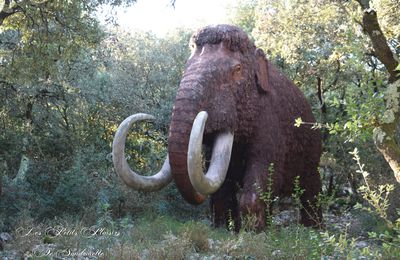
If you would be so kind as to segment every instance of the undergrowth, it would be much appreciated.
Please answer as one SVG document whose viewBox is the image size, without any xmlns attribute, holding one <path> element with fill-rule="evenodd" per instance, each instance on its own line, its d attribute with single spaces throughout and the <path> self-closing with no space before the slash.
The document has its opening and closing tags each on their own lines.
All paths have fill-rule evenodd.
<svg viewBox="0 0 400 260">
<path fill-rule="evenodd" d="M 268 215 L 268 227 L 264 232 L 256 233 L 250 227 L 252 223 L 251 219 L 243 222 L 242 230 L 238 233 L 233 232 L 234 228 L 227 229 L 214 229 L 205 217 L 199 216 L 190 220 L 180 217 L 180 214 L 169 214 L 170 210 L 164 210 L 141 211 L 141 214 L 116 218 L 108 199 L 99 201 L 95 209 L 88 209 L 84 217 L 74 216 L 65 216 L 38 223 L 28 211 L 21 212 L 11 233 L 12 241 L 5 244 L 4 251 L 0 251 L 0 258 L 13 259 L 71 259 L 88 257 L 94 259 L 361 259 L 400 259 L 400 220 L 391 221 L 386 214 L 388 206 L 388 195 L 392 188 L 387 185 L 375 187 L 369 184 L 368 173 L 361 162 L 356 149 L 352 154 L 358 166 L 357 172 L 363 176 L 365 183 L 359 190 L 365 203 L 352 210 L 351 214 L 358 220 L 359 231 L 354 223 L 334 229 L 335 223 L 326 224 L 326 228 L 321 230 L 303 227 L 294 220 L 288 226 L 278 225 L 272 220 L 272 216 Z M 267 205 L 273 201 L 271 192 L 264 192 L 262 199 Z M 299 190 L 292 196 L 295 206 L 300 203 L 298 199 L 303 191 Z M 94 213 L 94 219 L 86 216 Z"/>
<path fill-rule="evenodd" d="M 18 257 L 32 257 L 29 259 L 48 259 L 52 257 L 91 256 L 98 259 L 241 259 L 351 259 L 363 257 L 370 258 L 389 258 L 400 254 L 400 249 L 393 247 L 389 250 L 378 246 L 369 247 L 361 249 L 356 246 L 356 239 L 351 237 L 346 229 L 339 232 L 324 230 L 324 231 L 306 228 L 294 223 L 285 227 L 271 226 L 264 232 L 259 233 L 244 231 L 236 233 L 223 229 L 215 229 L 210 227 L 209 223 L 202 221 L 188 221 L 184 222 L 175 218 L 166 216 L 144 216 L 135 220 L 127 218 L 116 221 L 111 225 L 101 226 L 95 225 L 89 227 L 82 223 L 71 220 L 56 220 L 51 223 L 36 225 L 28 219 L 18 224 L 21 226 L 13 232 L 14 241 L 7 245 L 6 251 L 16 251 Z"/>
</svg>

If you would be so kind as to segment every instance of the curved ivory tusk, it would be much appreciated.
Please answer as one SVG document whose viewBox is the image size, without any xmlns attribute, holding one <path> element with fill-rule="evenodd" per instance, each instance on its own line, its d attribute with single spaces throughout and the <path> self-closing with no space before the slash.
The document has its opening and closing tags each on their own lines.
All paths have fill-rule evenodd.
<svg viewBox="0 0 400 260">
<path fill-rule="evenodd" d="M 206 174 L 204 175 L 202 167 L 202 143 L 205 124 L 208 116 L 207 112 L 202 111 L 195 118 L 190 136 L 188 151 L 188 159 L 187 159 L 189 178 L 195 190 L 204 195 L 209 195 L 217 191 L 218 189 L 223 183 L 226 177 L 231 155 L 234 135 L 228 131 L 218 134 L 214 143 L 210 165 Z"/>
<path fill-rule="evenodd" d="M 161 169 L 158 173 L 152 176 L 143 176 L 139 175 L 132 170 L 131 170 L 125 157 L 125 143 L 128 131 L 134 122 L 138 121 L 147 120 L 154 120 L 153 116 L 146 114 L 141 113 L 132 115 L 124 120 L 119 126 L 116 133 L 113 141 L 112 150 L 112 156 L 115 169 L 117 173 L 129 187 L 131 187 L 137 190 L 146 191 L 154 191 L 159 190 L 171 182 L 172 178 L 168 155 L 167 156 Z"/>
</svg>

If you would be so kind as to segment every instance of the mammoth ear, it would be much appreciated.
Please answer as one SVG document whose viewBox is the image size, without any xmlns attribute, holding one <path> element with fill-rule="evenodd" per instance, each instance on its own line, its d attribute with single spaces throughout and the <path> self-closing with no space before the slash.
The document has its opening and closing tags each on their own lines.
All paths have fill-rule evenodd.
<svg viewBox="0 0 400 260">
<path fill-rule="evenodd" d="M 268 63 L 265 56 L 264 51 L 258 48 L 257 48 L 255 52 L 256 60 L 256 82 L 258 87 L 261 92 L 268 92 L 269 88 L 270 88 L 269 84 L 268 67 Z"/>
</svg>

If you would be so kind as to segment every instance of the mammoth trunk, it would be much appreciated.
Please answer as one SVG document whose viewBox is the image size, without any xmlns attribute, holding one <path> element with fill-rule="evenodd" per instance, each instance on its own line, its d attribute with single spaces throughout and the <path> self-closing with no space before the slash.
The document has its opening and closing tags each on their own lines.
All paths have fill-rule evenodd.
<svg viewBox="0 0 400 260">
<path fill-rule="evenodd" d="M 189 139 L 193 122 L 200 109 L 200 100 L 198 92 L 192 85 L 185 85 L 181 84 L 180 88 L 177 94 L 173 110 L 168 141 L 168 152 L 170 160 L 170 164 L 173 177 L 178 189 L 186 201 L 192 204 L 200 204 L 205 200 L 205 196 L 202 195 L 195 191 L 190 181 L 188 174 L 188 168 L 187 163 Z"/>
</svg>

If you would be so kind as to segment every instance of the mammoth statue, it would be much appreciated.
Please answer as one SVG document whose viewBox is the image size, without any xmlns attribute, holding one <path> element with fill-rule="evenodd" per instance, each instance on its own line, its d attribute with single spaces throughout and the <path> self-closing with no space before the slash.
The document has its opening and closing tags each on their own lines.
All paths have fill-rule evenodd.
<svg viewBox="0 0 400 260">
<path fill-rule="evenodd" d="M 178 90 L 173 108 L 168 140 L 168 154 L 160 172 L 152 176 L 141 176 L 131 170 L 124 155 L 126 135 L 130 127 L 137 120 L 151 120 L 152 116 L 145 114 L 136 114 L 129 117 L 122 122 L 114 137 L 113 146 L 113 162 L 116 171 L 127 185 L 137 190 L 148 191 L 159 190 L 173 180 L 184 199 L 194 205 L 204 202 L 209 194 L 213 224 L 217 226 L 225 225 L 230 218 L 234 219 L 236 228 L 240 228 L 240 221 L 245 216 L 254 215 L 255 228 L 261 231 L 265 226 L 265 218 L 271 209 L 259 197 L 269 186 L 273 197 L 290 196 L 294 190 L 296 177 L 303 192 L 301 196 L 301 223 L 307 226 L 318 226 L 322 220 L 321 210 L 317 205 L 317 196 L 321 189 L 321 181 L 317 169 L 322 149 L 320 133 L 306 125 L 299 127 L 294 126 L 295 119 L 300 117 L 306 122 L 315 122 L 310 106 L 301 91 L 275 68 L 266 58 L 263 51 L 257 48 L 240 28 L 228 24 L 204 27 L 192 36 L 191 41 L 192 53 L 186 64 L 185 71 Z"/>
</svg>

